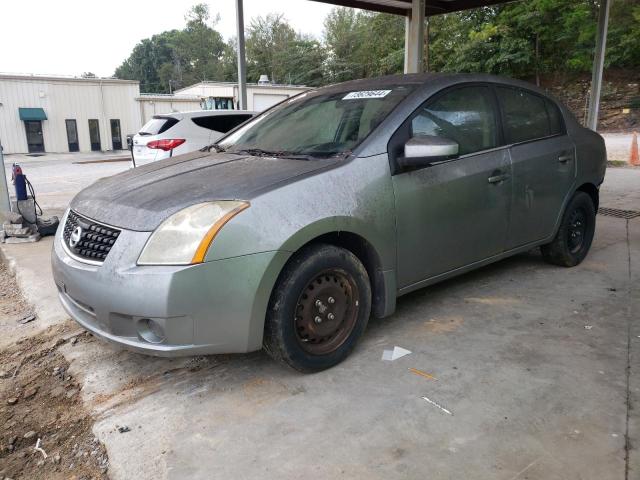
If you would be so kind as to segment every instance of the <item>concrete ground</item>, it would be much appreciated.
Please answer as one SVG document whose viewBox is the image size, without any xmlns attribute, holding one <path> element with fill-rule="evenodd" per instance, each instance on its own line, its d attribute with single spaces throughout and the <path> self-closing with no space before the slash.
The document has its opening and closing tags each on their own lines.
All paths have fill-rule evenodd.
<svg viewBox="0 0 640 480">
<path fill-rule="evenodd" d="M 14 189 L 11 183 L 11 169 L 13 163 L 18 163 L 22 168 L 29 181 L 33 184 L 38 202 L 46 209 L 49 215 L 59 215 L 64 212 L 69 202 L 77 192 L 91 184 L 99 178 L 113 175 L 130 168 L 128 151 L 111 153 L 84 153 L 48 154 L 37 157 L 31 157 L 19 154 L 5 155 L 4 159 L 6 175 L 10 193 L 14 195 Z"/>
<path fill-rule="evenodd" d="M 630 157 L 631 150 L 631 146 L 633 139 L 633 132 L 627 133 L 609 133 L 603 134 L 606 144 L 607 152 L 609 160 L 622 161 L 628 162 Z"/>
<path fill-rule="evenodd" d="M 276 365 L 263 353 L 162 360 L 122 351 L 98 341 L 60 347 L 71 364 L 73 377 L 84 378 L 83 399 L 97 417 L 94 432 L 107 445 L 112 479 L 306 478 L 323 479 L 345 478 L 516 479 L 631 479 L 640 477 L 640 416 L 637 409 L 640 393 L 640 218 L 628 220 L 599 216 L 595 241 L 588 259 L 576 268 L 566 269 L 546 265 L 534 251 L 400 298 L 394 317 L 372 321 L 362 341 L 349 359 L 331 370 L 306 376 Z M 30 334 L 40 326 L 65 320 L 57 301 L 49 267 L 50 238 L 36 244 L 2 245 L 2 250 L 16 271 L 20 285 L 39 313 L 38 321 L 21 328 L 0 324 L 3 339 Z M 602 191 L 602 206 L 640 210 L 640 169 L 609 169 Z M 382 351 L 397 345 L 414 352 L 394 362 L 381 361 Z M 432 380 L 408 371 L 415 368 L 436 377 Z M 50 198 L 60 205 L 64 196 L 57 189 Z M 116 426 L 129 426 L 130 432 L 119 433 Z M 422 397 L 448 409 L 450 415 Z"/>
</svg>

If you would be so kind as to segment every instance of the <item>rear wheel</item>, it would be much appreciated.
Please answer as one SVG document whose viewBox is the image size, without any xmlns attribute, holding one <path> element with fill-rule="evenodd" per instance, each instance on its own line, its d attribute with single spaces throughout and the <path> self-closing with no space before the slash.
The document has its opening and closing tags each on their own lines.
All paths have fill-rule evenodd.
<svg viewBox="0 0 640 480">
<path fill-rule="evenodd" d="M 295 255 L 282 272 L 271 296 L 265 326 L 264 349 L 275 359 L 303 372 L 319 371 L 336 365 L 349 355 L 366 327 L 370 313 L 371 303 L 370 283 L 366 270 L 357 257 L 347 250 L 330 245 L 314 245 L 304 249 Z"/>
<path fill-rule="evenodd" d="M 542 254 L 546 261 L 559 266 L 572 267 L 577 265 L 583 261 L 591 246 L 595 230 L 595 207 L 591 198 L 586 192 L 578 191 L 573 196 L 564 212 L 561 224 L 554 240 L 550 243 L 541 247 Z"/>
</svg>

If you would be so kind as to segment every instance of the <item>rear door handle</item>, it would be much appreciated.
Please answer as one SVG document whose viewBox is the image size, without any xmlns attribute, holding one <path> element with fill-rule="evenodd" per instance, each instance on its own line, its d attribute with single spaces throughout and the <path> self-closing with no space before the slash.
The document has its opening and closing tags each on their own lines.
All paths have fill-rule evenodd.
<svg viewBox="0 0 640 480">
<path fill-rule="evenodd" d="M 503 181 L 508 179 L 510 176 L 507 174 L 500 174 L 498 175 L 492 176 L 488 178 L 488 182 L 493 184 L 495 183 L 499 183 Z"/>
<path fill-rule="evenodd" d="M 571 154 L 566 154 L 564 155 L 560 155 L 558 158 L 558 162 L 562 163 L 566 163 L 574 158 L 573 157 Z"/>
</svg>

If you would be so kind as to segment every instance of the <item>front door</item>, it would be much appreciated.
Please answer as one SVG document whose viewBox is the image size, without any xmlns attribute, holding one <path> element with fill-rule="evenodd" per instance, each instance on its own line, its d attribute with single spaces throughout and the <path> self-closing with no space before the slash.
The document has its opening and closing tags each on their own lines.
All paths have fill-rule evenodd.
<svg viewBox="0 0 640 480">
<path fill-rule="evenodd" d="M 113 150 L 122 150 L 122 143 L 120 123 L 120 119 L 111 119 L 110 122 L 112 141 L 112 146 Z"/>
<path fill-rule="evenodd" d="M 101 145 L 99 125 L 99 121 L 96 119 L 88 119 L 90 138 L 91 151 L 101 151 Z"/>
<path fill-rule="evenodd" d="M 576 169 L 574 144 L 566 133 L 562 116 L 557 106 L 548 99 L 523 89 L 499 86 L 496 90 L 502 111 L 505 140 L 511 147 L 513 195 L 507 249 L 515 248 L 547 238 L 553 234 L 555 225 L 562 211 L 563 203 L 575 180 Z"/>
<path fill-rule="evenodd" d="M 410 136 L 431 135 L 445 137 L 458 143 L 460 157 L 417 170 L 401 172 L 393 176 L 396 205 L 398 275 L 399 289 L 471 264 L 503 252 L 506 242 L 511 191 L 509 151 L 505 148 L 499 148 L 497 113 L 493 94 L 487 86 L 475 85 L 448 90 L 429 101 L 416 112 L 411 120 Z"/>
<path fill-rule="evenodd" d="M 32 120 L 27 120 L 23 123 L 25 123 L 26 135 L 29 153 L 39 153 L 45 151 L 44 144 L 43 134 L 42 129 L 42 122 L 39 120 L 36 121 Z"/>
<path fill-rule="evenodd" d="M 68 142 L 68 146 L 69 152 L 79 152 L 79 145 L 77 128 L 77 124 L 75 119 L 66 119 L 65 122 Z"/>
</svg>

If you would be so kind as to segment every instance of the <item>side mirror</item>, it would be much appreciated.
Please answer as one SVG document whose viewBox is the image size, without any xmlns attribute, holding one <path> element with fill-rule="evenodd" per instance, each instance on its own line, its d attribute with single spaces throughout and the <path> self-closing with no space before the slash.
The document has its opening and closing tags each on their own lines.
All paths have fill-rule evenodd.
<svg viewBox="0 0 640 480">
<path fill-rule="evenodd" d="M 404 150 L 404 157 L 398 157 L 398 164 L 403 167 L 425 167 L 437 162 L 457 157 L 459 150 L 459 144 L 446 138 L 428 135 L 419 135 L 411 138 L 406 142 Z"/>
</svg>

